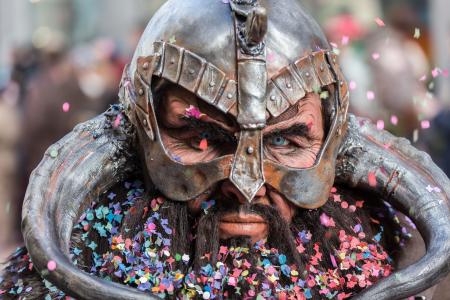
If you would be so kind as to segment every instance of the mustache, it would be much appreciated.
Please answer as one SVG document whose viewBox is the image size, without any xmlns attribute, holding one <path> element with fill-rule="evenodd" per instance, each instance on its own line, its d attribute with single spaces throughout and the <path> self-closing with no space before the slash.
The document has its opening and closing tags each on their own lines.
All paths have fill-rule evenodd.
<svg viewBox="0 0 450 300">
<path fill-rule="evenodd" d="M 220 246 L 224 244 L 230 244 L 230 241 L 221 241 L 219 231 L 219 223 L 222 216 L 231 213 L 236 213 L 255 214 L 261 217 L 267 222 L 269 230 L 267 240 L 267 246 L 277 248 L 282 253 L 286 254 L 289 260 L 298 264 L 300 263 L 300 258 L 295 245 L 295 236 L 292 231 L 289 224 L 284 220 L 276 208 L 268 205 L 247 203 L 239 205 L 235 200 L 225 201 L 227 200 L 222 198 L 221 201 L 216 201 L 216 204 L 210 208 L 199 217 L 197 225 L 195 247 L 195 258 L 194 262 L 195 270 L 206 263 L 216 264 L 216 257 Z M 248 241 L 247 237 L 237 237 L 235 241 L 231 241 L 232 246 L 235 242 L 244 241 Z M 211 254 L 206 262 L 203 258 L 205 253 Z"/>
</svg>

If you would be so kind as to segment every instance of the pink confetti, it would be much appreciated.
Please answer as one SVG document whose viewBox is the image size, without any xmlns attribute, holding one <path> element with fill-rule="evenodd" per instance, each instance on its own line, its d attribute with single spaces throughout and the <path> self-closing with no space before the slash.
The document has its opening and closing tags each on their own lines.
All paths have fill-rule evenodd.
<svg viewBox="0 0 450 300">
<path fill-rule="evenodd" d="M 51 260 L 50 261 L 49 260 L 47 264 L 47 268 L 49 271 L 53 271 L 57 269 L 56 268 L 57 266 L 55 261 Z"/>
<path fill-rule="evenodd" d="M 385 23 L 384 22 L 381 18 L 378 17 L 376 18 L 375 19 L 376 24 L 380 27 L 385 27 Z"/>
<path fill-rule="evenodd" d="M 342 45 L 347 45 L 349 42 L 349 36 L 343 36 L 342 39 Z"/>
<path fill-rule="evenodd" d="M 118 128 L 120 125 L 122 119 L 122 115 L 120 114 L 119 113 L 114 121 L 113 126 L 114 128 Z"/>
<path fill-rule="evenodd" d="M 356 82 L 354 81 L 350 81 L 349 86 L 350 90 L 355 90 L 357 86 Z"/>
<path fill-rule="evenodd" d="M 333 42 L 330 42 L 330 44 L 332 47 L 337 49 L 338 48 L 339 48 L 337 44 Z"/>
<path fill-rule="evenodd" d="M 375 173 L 373 172 L 369 172 L 368 175 L 368 182 L 371 187 L 375 187 L 377 186 L 377 182 Z"/>
<path fill-rule="evenodd" d="M 380 58 L 380 54 L 378 53 L 374 53 L 373 52 L 372 57 L 374 60 L 378 60 Z"/>
<path fill-rule="evenodd" d="M 367 94 L 367 99 L 370 100 L 370 101 L 375 99 L 375 93 L 372 91 L 368 91 Z"/>
<path fill-rule="evenodd" d="M 62 105 L 62 108 L 63 112 L 67 113 L 68 111 L 69 113 L 70 107 L 70 103 L 66 102 Z"/>
<path fill-rule="evenodd" d="M 432 71 L 432 77 L 434 78 L 438 77 L 441 72 L 442 71 L 438 68 L 434 68 Z"/>
<path fill-rule="evenodd" d="M 444 77 L 448 77 L 449 75 L 449 70 L 448 69 L 444 69 L 443 71 L 442 69 L 442 74 Z"/>
<path fill-rule="evenodd" d="M 320 221 L 323 226 L 328 227 L 335 227 L 335 223 L 333 219 L 324 213 L 322 213 L 320 217 Z"/>
<path fill-rule="evenodd" d="M 391 124 L 396 125 L 398 124 L 398 117 L 396 115 L 392 115 L 390 119 L 391 123 Z"/>
<path fill-rule="evenodd" d="M 427 77 L 426 75 L 422 75 L 424 76 L 420 77 L 419 81 L 426 81 Z"/>
<path fill-rule="evenodd" d="M 377 123 L 377 129 L 379 130 L 383 130 L 385 126 L 385 124 L 383 120 L 378 120 Z"/>
<path fill-rule="evenodd" d="M 190 105 L 186 110 L 185 112 L 185 116 L 188 117 L 194 118 L 196 119 L 200 119 L 203 114 L 200 112 L 198 108 L 193 106 L 194 105 Z"/>
<path fill-rule="evenodd" d="M 202 139 L 200 142 L 199 147 L 202 151 L 206 151 L 208 147 L 208 143 L 207 139 Z"/>
<path fill-rule="evenodd" d="M 330 254 L 330 257 L 333 267 L 337 268 L 337 265 L 336 260 L 334 256 Z"/>
<path fill-rule="evenodd" d="M 422 120 L 424 121 L 421 121 L 421 125 L 422 129 L 429 129 L 430 127 L 430 121 L 426 120 Z"/>
<path fill-rule="evenodd" d="M 273 52 L 269 52 L 267 55 L 267 61 L 270 62 L 274 62 L 275 60 L 275 54 Z"/>
</svg>

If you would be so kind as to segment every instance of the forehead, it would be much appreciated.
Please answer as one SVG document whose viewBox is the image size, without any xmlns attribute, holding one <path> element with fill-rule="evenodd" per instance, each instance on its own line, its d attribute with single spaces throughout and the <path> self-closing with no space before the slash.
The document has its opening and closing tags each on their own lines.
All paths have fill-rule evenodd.
<svg viewBox="0 0 450 300">
<path fill-rule="evenodd" d="M 229 124 L 237 124 L 235 115 L 228 113 L 227 114 L 219 110 L 215 107 L 205 102 L 194 94 L 179 86 L 170 83 L 166 83 L 159 89 L 158 94 L 162 95 L 163 97 L 161 105 L 165 106 L 164 113 L 176 113 L 174 114 L 184 113 L 186 108 L 192 105 L 199 108 L 201 112 L 218 121 Z M 315 93 L 309 93 L 299 101 L 277 117 L 274 117 L 267 113 L 266 116 L 267 124 L 271 125 L 296 118 L 305 113 L 311 113 L 312 111 L 322 114 L 322 109 L 321 100 L 319 95 Z"/>
</svg>

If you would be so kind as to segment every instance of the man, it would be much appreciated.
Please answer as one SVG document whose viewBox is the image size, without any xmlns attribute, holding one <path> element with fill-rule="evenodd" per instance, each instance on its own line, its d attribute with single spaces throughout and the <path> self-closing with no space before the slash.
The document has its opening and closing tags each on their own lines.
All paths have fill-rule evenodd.
<svg viewBox="0 0 450 300">
<path fill-rule="evenodd" d="M 80 299 L 151 299 L 156 298 L 251 299 L 400 299 L 415 295 L 438 283 L 448 272 L 450 225 L 448 178 L 432 163 L 429 157 L 383 131 L 378 131 L 367 121 L 347 116 L 348 98 L 347 86 L 333 54 L 317 25 L 295 0 L 271 1 L 241 0 L 226 1 L 172 0 L 167 2 L 153 18 L 143 36 L 130 66 L 125 70 L 120 92 L 121 106 L 115 106 L 103 115 L 78 127 L 61 141 L 49 148 L 45 158 L 32 176 L 23 211 L 23 231 L 28 253 L 21 249 L 14 255 L 3 283 L 3 295 L 9 296 L 61 298 L 67 295 Z M 410 235 L 397 215 L 391 204 L 408 215 L 417 227 L 427 246 L 426 254 L 417 261 L 416 249 L 404 238 Z"/>
</svg>

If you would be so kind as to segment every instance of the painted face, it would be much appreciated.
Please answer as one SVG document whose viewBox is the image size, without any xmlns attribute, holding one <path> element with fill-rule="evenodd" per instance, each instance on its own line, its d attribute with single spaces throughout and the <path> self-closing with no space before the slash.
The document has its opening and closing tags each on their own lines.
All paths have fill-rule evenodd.
<svg viewBox="0 0 450 300">
<path fill-rule="evenodd" d="M 234 153 L 236 149 L 239 131 L 236 121 L 231 116 L 226 115 L 199 99 L 191 93 L 178 86 L 170 85 L 161 92 L 158 110 L 161 137 L 166 150 L 174 157 L 183 163 L 192 164 L 209 161 L 221 156 Z M 268 119 L 267 127 L 263 129 L 264 145 L 264 157 L 277 163 L 294 168 L 307 168 L 313 166 L 324 141 L 324 126 L 320 96 L 310 92 L 295 106 L 276 118 Z M 255 242 L 267 238 L 268 225 L 262 217 L 242 209 L 237 212 L 223 215 L 220 222 L 220 238 L 225 239 L 238 236 L 248 236 Z M 221 201 L 230 201 L 242 208 L 249 203 L 231 181 L 225 180 L 218 183 L 208 191 L 195 199 L 188 202 L 188 206 L 192 214 L 198 213 L 203 202 L 210 199 L 211 195 L 219 193 Z M 290 223 L 295 213 L 295 206 L 285 199 L 280 192 L 265 183 L 257 193 L 252 203 L 275 207 L 286 222 Z"/>
</svg>

